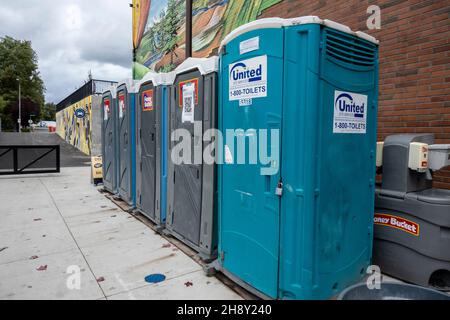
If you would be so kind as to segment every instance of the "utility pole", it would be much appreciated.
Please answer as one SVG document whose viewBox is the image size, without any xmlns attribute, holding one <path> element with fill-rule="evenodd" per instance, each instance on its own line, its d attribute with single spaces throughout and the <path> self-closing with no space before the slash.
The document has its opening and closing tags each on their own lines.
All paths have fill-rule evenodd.
<svg viewBox="0 0 450 320">
<path fill-rule="evenodd" d="M 17 80 L 19 84 L 19 102 L 18 119 L 18 132 L 21 132 L 22 127 L 21 126 L 21 85 L 20 80 L 18 77 Z"/>
<path fill-rule="evenodd" d="M 187 0 L 186 3 L 186 22 L 185 43 L 185 57 L 186 59 L 190 57 L 192 57 L 192 4 L 193 0 Z"/>
</svg>

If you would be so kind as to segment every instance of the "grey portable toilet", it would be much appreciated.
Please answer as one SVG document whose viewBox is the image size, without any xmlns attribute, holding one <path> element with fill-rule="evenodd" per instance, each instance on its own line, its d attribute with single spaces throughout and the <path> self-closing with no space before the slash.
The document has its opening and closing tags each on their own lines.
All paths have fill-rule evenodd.
<svg viewBox="0 0 450 320">
<path fill-rule="evenodd" d="M 117 109 L 118 127 L 117 131 L 118 135 L 117 141 L 118 151 L 118 196 L 124 201 L 133 206 L 135 205 L 135 158 L 136 154 L 135 149 L 135 82 L 131 78 L 118 83 L 117 89 Z"/>
<path fill-rule="evenodd" d="M 157 73 L 149 72 L 139 83 L 137 88 L 136 107 L 136 126 L 137 130 L 136 135 L 136 206 L 137 210 L 162 228 L 165 223 L 166 217 L 167 171 L 167 161 L 168 119 L 168 91 L 169 85 L 173 83 L 173 73 Z"/>
<path fill-rule="evenodd" d="M 204 164 L 202 155 L 204 147 L 203 135 L 206 130 L 217 127 L 217 86 L 218 56 L 209 58 L 187 58 L 174 72 L 175 76 L 173 84 L 170 89 L 169 116 L 169 123 L 168 182 L 166 231 L 199 252 L 200 257 L 206 260 L 214 258 L 217 250 L 217 241 L 215 200 L 217 192 L 215 164 Z M 191 163 L 179 163 L 185 155 L 184 150 L 177 153 L 179 141 L 190 137 Z M 194 131 L 194 123 L 202 125 Z M 200 158 L 194 159 L 196 151 Z M 184 129 L 185 135 L 181 132 L 176 129 Z"/>
<path fill-rule="evenodd" d="M 102 158 L 103 166 L 102 166 L 104 187 L 108 192 L 116 194 L 118 190 L 117 185 L 117 146 L 116 142 L 117 138 L 117 124 L 116 91 L 116 86 L 111 86 L 103 93 L 102 98 Z"/>
</svg>

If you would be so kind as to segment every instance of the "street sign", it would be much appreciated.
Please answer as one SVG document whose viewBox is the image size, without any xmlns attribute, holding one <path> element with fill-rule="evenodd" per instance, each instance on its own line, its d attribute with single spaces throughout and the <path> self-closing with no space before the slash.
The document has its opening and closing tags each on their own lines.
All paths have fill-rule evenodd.
<svg viewBox="0 0 450 320">
<path fill-rule="evenodd" d="M 86 114 L 86 111 L 84 109 L 80 108 L 78 109 L 76 109 L 75 112 L 75 116 L 80 119 L 84 118 Z"/>
</svg>

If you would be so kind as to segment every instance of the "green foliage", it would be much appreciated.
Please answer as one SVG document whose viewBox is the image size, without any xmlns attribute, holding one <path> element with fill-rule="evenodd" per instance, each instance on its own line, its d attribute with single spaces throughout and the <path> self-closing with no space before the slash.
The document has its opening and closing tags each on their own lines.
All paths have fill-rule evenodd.
<svg viewBox="0 0 450 320">
<path fill-rule="evenodd" d="M 176 66 L 173 64 L 167 64 L 165 65 L 158 70 L 160 72 L 169 72 L 174 70 Z"/>
<path fill-rule="evenodd" d="M 163 52 L 166 54 L 171 54 L 171 64 L 173 64 L 173 56 L 174 52 L 178 46 L 177 43 L 177 32 L 178 26 L 181 20 L 181 18 L 177 11 L 177 4 L 176 0 L 169 0 L 167 9 L 165 17 L 163 21 L 163 29 L 165 46 L 163 48 Z"/>
<path fill-rule="evenodd" d="M 57 120 L 56 119 L 56 105 L 53 103 L 45 103 L 43 107 L 41 107 L 40 112 L 40 120 L 53 121 Z"/>
<path fill-rule="evenodd" d="M 38 69 L 38 59 L 36 54 L 31 45 L 31 41 L 21 40 L 17 40 L 11 37 L 7 36 L 0 39 L 0 115 L 2 118 L 3 127 L 7 129 L 11 126 L 14 126 L 16 121 L 12 119 L 11 109 L 13 110 L 12 106 L 17 104 L 18 100 L 18 94 L 19 80 L 21 87 L 21 94 L 22 100 L 28 100 L 40 107 L 44 105 L 44 94 L 45 88 Z M 22 114 L 22 119 L 26 119 L 28 114 Z"/>
<path fill-rule="evenodd" d="M 134 62 L 133 65 L 133 78 L 137 80 L 139 80 L 143 78 L 150 70 L 150 69 L 143 65 L 137 62 Z"/>
<path fill-rule="evenodd" d="M 160 56 L 170 54 L 170 64 L 173 64 L 173 61 L 178 44 L 182 39 L 178 36 L 177 31 L 182 24 L 185 13 L 185 0 L 168 0 L 167 8 L 159 13 L 159 18 L 145 33 L 136 51 L 136 62 L 142 65 L 155 55 L 161 54 Z M 139 70 L 135 72 L 136 79 L 138 79 Z"/>
<path fill-rule="evenodd" d="M 3 96 L 1 94 L 0 97 L 0 114 L 4 113 L 3 112 L 3 111 L 7 105 L 7 103 Z"/>
</svg>

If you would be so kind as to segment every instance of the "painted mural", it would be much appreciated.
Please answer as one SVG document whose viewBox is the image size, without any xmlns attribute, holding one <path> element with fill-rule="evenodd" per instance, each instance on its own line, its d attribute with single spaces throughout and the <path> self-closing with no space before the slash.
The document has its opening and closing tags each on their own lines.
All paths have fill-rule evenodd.
<svg viewBox="0 0 450 320">
<path fill-rule="evenodd" d="M 149 71 L 171 71 L 185 59 L 185 0 L 133 0 L 134 9 L 133 18 L 133 41 L 135 48 L 134 75 L 135 79 L 140 79 Z M 241 25 L 257 19 L 264 10 L 282 1 L 283 0 L 193 0 L 192 21 L 192 28 L 193 36 L 192 41 L 193 57 L 206 57 L 216 54 L 221 41 L 230 32 Z"/>
<path fill-rule="evenodd" d="M 185 0 L 133 0 L 133 41 L 135 52 L 135 59 L 133 67 L 134 79 L 141 79 L 149 70 L 166 71 L 173 70 L 178 64 L 182 62 L 185 56 L 185 25 L 186 21 L 185 16 Z"/>
<path fill-rule="evenodd" d="M 217 54 L 218 48 L 224 37 L 236 28 L 246 23 L 256 20 L 264 10 L 282 1 L 280 0 L 193 0 L 193 21 L 192 30 L 193 34 L 192 47 L 194 57 L 206 57 Z"/>
<path fill-rule="evenodd" d="M 90 134 L 92 119 L 91 120 L 92 96 L 88 96 L 80 101 L 60 111 L 56 115 L 56 131 L 59 136 L 69 143 L 77 148 L 85 154 L 90 155 L 91 145 L 91 136 Z"/>
</svg>

